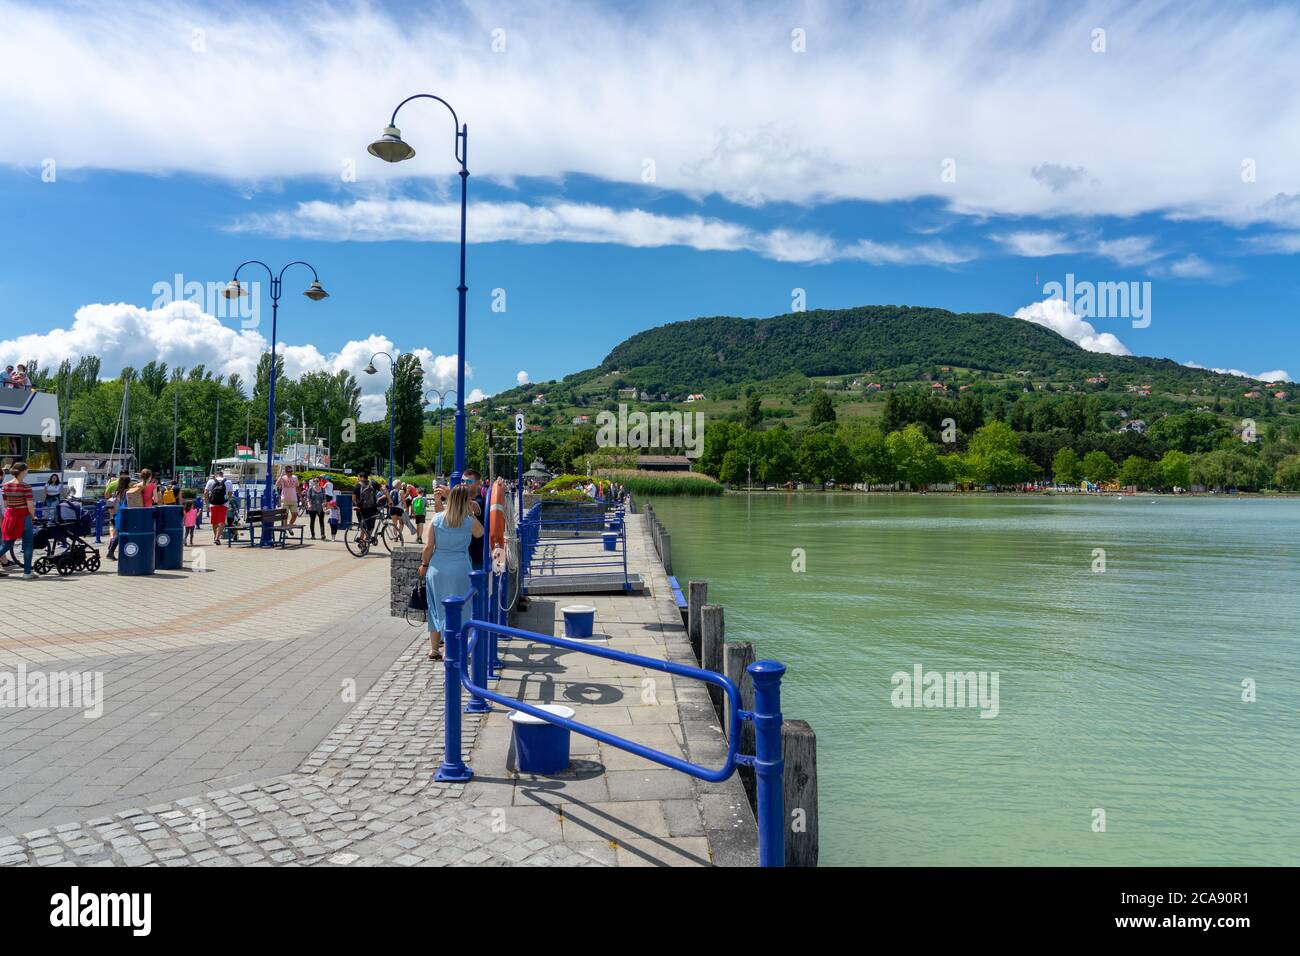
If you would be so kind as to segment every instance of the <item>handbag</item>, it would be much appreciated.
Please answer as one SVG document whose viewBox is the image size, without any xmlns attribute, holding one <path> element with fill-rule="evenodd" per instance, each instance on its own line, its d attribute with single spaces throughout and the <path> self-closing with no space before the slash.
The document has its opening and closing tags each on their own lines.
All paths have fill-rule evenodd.
<svg viewBox="0 0 1300 956">
<path fill-rule="evenodd" d="M 408 598 L 407 610 L 404 616 L 408 624 L 415 627 L 420 621 L 412 623 L 410 619 L 411 612 L 418 612 L 422 615 L 427 615 L 428 607 L 427 593 L 424 579 L 420 578 L 413 587 Z"/>
</svg>

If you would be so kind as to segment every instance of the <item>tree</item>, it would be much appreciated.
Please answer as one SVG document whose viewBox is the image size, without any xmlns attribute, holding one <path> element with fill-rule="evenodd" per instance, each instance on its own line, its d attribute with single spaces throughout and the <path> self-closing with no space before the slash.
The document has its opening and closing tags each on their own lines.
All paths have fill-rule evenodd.
<svg viewBox="0 0 1300 956">
<path fill-rule="evenodd" d="M 1139 488 L 1147 488 L 1158 487 L 1161 483 L 1160 463 L 1136 456 L 1129 456 L 1124 462 L 1120 469 L 1119 480 L 1123 486 L 1131 486 Z"/>
<path fill-rule="evenodd" d="M 1231 426 L 1218 416 L 1209 413 L 1193 411 L 1164 417 L 1152 423 L 1147 432 L 1149 439 L 1160 447 L 1189 453 L 1202 453 L 1212 451 L 1226 438 L 1232 438 Z"/>
<path fill-rule="evenodd" d="M 824 391 L 819 391 L 813 396 L 810 415 L 810 424 L 814 427 L 822 424 L 831 423 L 836 420 L 836 415 L 830 395 Z"/>
<path fill-rule="evenodd" d="M 762 421 L 761 396 L 756 392 L 752 392 L 746 400 L 744 423 L 748 428 L 753 429 L 758 427 Z"/>
<path fill-rule="evenodd" d="M 939 479 L 945 472 L 933 447 L 920 427 L 915 424 L 910 424 L 900 431 L 890 433 L 886 441 L 898 479 L 913 487 L 923 487 Z"/>
<path fill-rule="evenodd" d="M 847 446 L 838 434 L 828 428 L 805 431 L 800 441 L 797 458 L 799 474 L 802 480 L 823 485 L 829 482 L 848 482 L 853 480 L 854 461 Z"/>
<path fill-rule="evenodd" d="M 424 431 L 423 414 L 422 386 L 424 373 L 418 356 L 410 353 L 399 355 L 396 365 L 396 375 L 386 396 L 389 412 L 395 407 L 395 424 L 394 457 L 399 466 L 403 463 L 413 462 L 419 453 L 421 439 Z"/>
<path fill-rule="evenodd" d="M 759 438 L 758 461 L 756 475 L 765 485 L 770 484 L 782 485 L 790 481 L 795 477 L 797 465 L 795 446 L 789 431 L 782 426 L 762 433 Z"/>
<path fill-rule="evenodd" d="M 1190 458 L 1186 453 L 1179 451 L 1168 451 L 1162 458 L 1159 463 L 1161 486 L 1168 489 L 1179 488 L 1186 489 L 1191 485 L 1190 470 Z"/>
<path fill-rule="evenodd" d="M 1083 477 L 1094 483 L 1109 481 L 1115 478 L 1118 472 L 1115 462 L 1103 451 L 1094 450 L 1085 455 L 1082 464 Z"/>
<path fill-rule="evenodd" d="M 1300 454 L 1294 454 L 1280 460 L 1274 468 L 1273 484 L 1281 490 L 1292 491 L 1300 491 Z"/>
<path fill-rule="evenodd" d="M 1081 462 L 1076 452 L 1070 447 L 1060 448 L 1052 460 L 1052 471 L 1055 482 L 1064 485 L 1077 485 L 1083 476 Z"/>
</svg>

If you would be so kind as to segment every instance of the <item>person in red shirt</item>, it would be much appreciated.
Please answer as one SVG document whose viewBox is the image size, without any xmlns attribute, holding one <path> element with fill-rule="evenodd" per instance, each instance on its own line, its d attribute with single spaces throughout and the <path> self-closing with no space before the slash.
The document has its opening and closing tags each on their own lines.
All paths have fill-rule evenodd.
<svg viewBox="0 0 1300 956">
<path fill-rule="evenodd" d="M 29 468 L 25 462 L 14 462 L 10 469 L 12 478 L 0 488 L 5 510 L 3 520 L 0 524 L 0 536 L 3 540 L 0 550 L 0 560 L 7 554 L 16 562 L 16 556 L 13 549 L 18 541 L 22 541 L 24 556 L 24 579 L 33 579 L 32 565 L 33 545 L 33 520 L 35 516 L 35 504 L 31 487 L 25 480 Z"/>
</svg>

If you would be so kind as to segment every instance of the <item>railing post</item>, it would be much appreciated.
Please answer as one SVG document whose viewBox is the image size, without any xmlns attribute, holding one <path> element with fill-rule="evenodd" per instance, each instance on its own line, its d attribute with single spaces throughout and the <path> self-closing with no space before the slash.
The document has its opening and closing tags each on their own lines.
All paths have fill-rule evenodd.
<svg viewBox="0 0 1300 956">
<path fill-rule="evenodd" d="M 464 599 L 448 597 L 443 600 L 445 624 L 444 631 L 445 708 L 444 729 L 445 736 L 444 759 L 434 777 L 436 782 L 465 782 L 472 778 L 472 770 L 463 761 L 461 751 L 460 659 L 462 646 L 460 634 Z"/>
<path fill-rule="evenodd" d="M 719 605 L 706 604 L 701 609 L 701 644 L 700 665 L 703 669 L 721 674 L 723 670 L 723 647 L 725 640 L 724 609 Z M 710 683 L 707 690 L 715 712 L 721 716 L 724 710 L 725 695 L 722 688 Z"/>
<path fill-rule="evenodd" d="M 472 682 L 475 686 L 485 687 L 488 679 L 489 641 L 489 634 L 480 632 L 476 636 L 470 661 Z M 472 615 L 474 620 L 484 621 L 486 574 L 484 570 L 475 570 L 470 573 L 471 587 L 473 592 Z M 486 699 L 472 693 L 464 708 L 465 713 L 488 713 L 493 709 Z"/>
<path fill-rule="evenodd" d="M 490 617 L 495 624 L 506 624 L 507 613 L 503 608 L 503 596 L 508 606 L 509 590 L 509 571 L 508 567 L 500 574 L 495 576 L 496 583 Z M 488 666 L 488 675 L 490 679 L 498 678 L 503 665 L 499 653 L 499 635 L 494 631 L 491 636 L 490 645 L 490 658 Z"/>
<path fill-rule="evenodd" d="M 697 661 L 702 661 L 701 622 L 701 614 L 702 608 L 707 602 L 708 581 L 690 580 L 688 584 L 688 638 Z"/>
<path fill-rule="evenodd" d="M 96 502 L 95 521 L 95 540 L 97 544 L 102 542 L 103 518 L 105 507 L 103 497 Z"/>
<path fill-rule="evenodd" d="M 753 679 L 755 702 L 753 717 L 756 738 L 755 755 L 755 771 L 757 786 L 757 814 L 760 867 L 782 867 L 785 863 L 784 837 L 785 831 L 785 815 L 783 786 L 784 766 L 781 735 L 782 721 L 780 710 L 780 682 L 786 666 L 774 660 L 763 660 L 750 665 L 748 670 Z"/>
</svg>

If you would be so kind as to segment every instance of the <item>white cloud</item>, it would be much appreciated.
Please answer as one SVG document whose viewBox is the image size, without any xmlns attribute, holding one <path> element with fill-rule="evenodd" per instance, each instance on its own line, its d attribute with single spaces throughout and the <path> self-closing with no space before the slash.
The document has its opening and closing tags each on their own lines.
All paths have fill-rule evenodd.
<svg viewBox="0 0 1300 956">
<path fill-rule="evenodd" d="M 514 241 L 524 243 L 572 242 L 611 243 L 634 247 L 686 246 L 702 251 L 748 251 L 779 262 L 812 263 L 847 260 L 890 265 L 951 265 L 971 260 L 973 253 L 954 249 L 937 240 L 908 245 L 860 240 L 846 245 L 821 234 L 780 229 L 765 232 L 735 223 L 697 215 L 669 216 L 636 209 L 620 210 L 597 204 L 561 202 L 538 206 L 520 202 L 476 202 L 466 224 L 469 242 Z M 424 241 L 454 242 L 459 240 L 460 208 L 458 202 L 436 203 L 410 199 L 368 199 L 347 203 L 304 201 L 292 209 L 243 217 L 229 227 L 234 231 L 326 241 L 382 241 L 398 239 Z"/>
<path fill-rule="evenodd" d="M 451 119 L 439 105 L 421 101 L 405 107 L 398 122 L 420 153 L 414 162 L 388 166 L 364 154 L 401 98 L 430 86 L 454 104 L 471 130 L 472 172 L 501 179 L 581 173 L 641 185 L 645 159 L 654 160 L 656 186 L 694 194 L 720 193 L 750 203 L 854 198 L 875 201 L 941 196 L 952 209 L 984 215 L 1137 214 L 1154 210 L 1240 221 L 1291 222 L 1300 219 L 1300 166 L 1292 162 L 1300 99 L 1267 93 L 1293 88 L 1300 10 L 1282 3 L 1242 10 L 1206 0 L 1159 0 L 1120 7 L 1103 0 L 1037 7 L 994 0 L 964 4 L 824 4 L 799 9 L 809 52 L 792 53 L 788 14 L 756 2 L 723 5 L 669 0 L 643 8 L 579 2 L 410 5 L 390 11 L 372 3 L 201 4 L 187 0 L 141 0 L 112 6 L 1 0 L 0 161 L 34 168 L 48 156 L 63 170 L 92 167 L 162 173 L 184 171 L 255 182 L 310 175 L 340 185 L 344 162 L 353 162 L 360 182 L 453 172 Z M 1257 161 L 1257 181 L 1243 185 L 1230 143 Z M 1108 51 L 1092 53 L 1090 32 L 1101 23 L 1108 30 Z M 491 30 L 505 29 L 506 52 L 492 52 Z M 941 162 L 956 159 L 956 181 L 941 181 Z"/>
<path fill-rule="evenodd" d="M 45 369 L 87 355 L 98 355 L 102 362 L 101 375 L 114 378 L 126 365 L 139 368 L 151 360 L 165 361 L 169 367 L 205 365 L 206 369 L 225 376 L 240 374 L 247 394 L 255 381 L 256 367 L 269 342 L 257 329 L 231 328 L 190 301 L 178 301 L 153 310 L 124 303 L 88 304 L 78 309 L 70 326 L 0 341 L 0 356 L 10 356 L 13 361 L 35 360 Z M 390 364 L 381 356 L 376 362 L 377 373 L 371 376 L 363 371 L 375 351 L 398 353 L 398 347 L 387 337 L 373 334 L 365 339 L 349 341 L 336 352 L 321 352 L 315 345 L 280 342 L 277 350 L 285 359 L 285 374 L 295 378 L 308 371 L 352 372 L 361 387 L 361 419 L 376 420 L 385 414 L 384 394 L 391 380 Z M 455 387 L 455 355 L 436 355 L 425 347 L 408 350 L 420 357 L 426 387 Z M 473 374 L 467 363 L 466 376 Z"/>
<path fill-rule="evenodd" d="M 522 370 L 517 373 L 516 378 L 517 385 L 523 386 L 529 382 L 529 375 L 526 371 Z"/>
<path fill-rule="evenodd" d="M 1115 355 L 1131 355 L 1130 350 L 1111 333 L 1098 333 L 1090 323 L 1074 314 L 1066 302 L 1059 298 L 1049 298 L 1021 308 L 1014 313 L 1013 317 L 1041 325 L 1054 331 L 1087 350 Z"/>
<path fill-rule="evenodd" d="M 1292 382 L 1289 372 L 1280 369 L 1261 372 L 1257 374 L 1251 373 L 1236 369 L 1209 367 L 1192 361 L 1181 363 L 1187 367 L 1212 371 L 1219 374 L 1231 375 L 1267 383 L 1278 382 Z"/>
<path fill-rule="evenodd" d="M 1115 239 L 1104 239 L 1094 235 L 1071 235 L 1061 231 L 1041 230 L 1027 230 L 993 234 L 992 238 L 1013 255 L 1033 258 L 1073 254 L 1091 255 L 1108 259 L 1122 266 L 1138 266 L 1151 263 L 1165 254 L 1153 248 L 1154 240 L 1151 236 L 1132 236 Z"/>
</svg>

